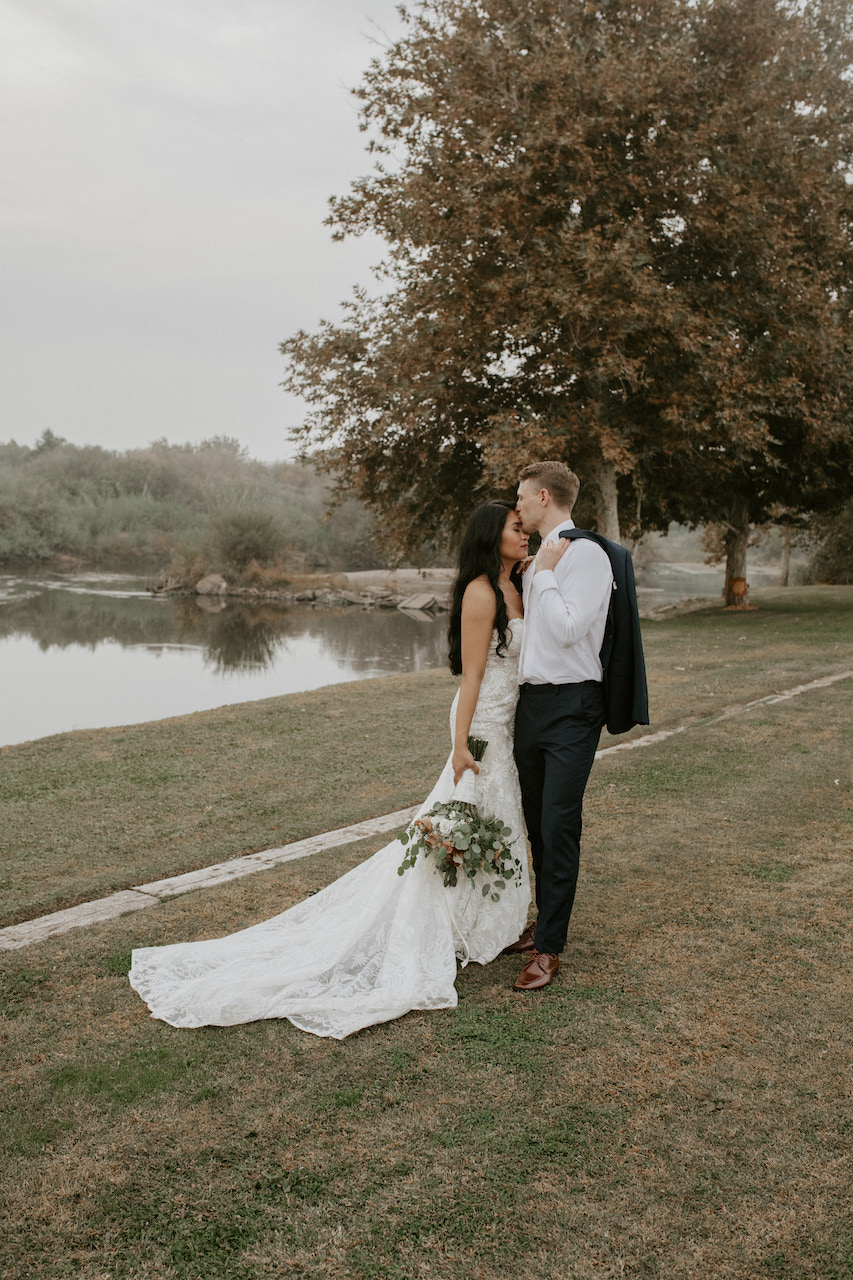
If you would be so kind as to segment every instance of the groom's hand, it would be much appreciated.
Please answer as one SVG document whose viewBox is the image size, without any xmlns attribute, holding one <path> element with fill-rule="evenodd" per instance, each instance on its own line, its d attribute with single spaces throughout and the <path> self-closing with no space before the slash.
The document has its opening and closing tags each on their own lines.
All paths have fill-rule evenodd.
<svg viewBox="0 0 853 1280">
<path fill-rule="evenodd" d="M 562 557 L 569 549 L 570 541 L 566 539 L 560 539 L 555 543 L 544 543 L 540 548 L 535 558 L 535 567 L 534 572 L 545 570 L 553 570 Z"/>
</svg>

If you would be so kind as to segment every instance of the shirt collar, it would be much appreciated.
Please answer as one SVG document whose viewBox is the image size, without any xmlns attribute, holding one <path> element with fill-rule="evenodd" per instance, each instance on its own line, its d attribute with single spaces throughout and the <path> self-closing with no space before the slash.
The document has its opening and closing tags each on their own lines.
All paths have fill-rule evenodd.
<svg viewBox="0 0 853 1280">
<path fill-rule="evenodd" d="M 573 529 L 575 527 L 573 519 L 568 519 L 550 531 L 548 535 L 542 539 L 543 544 L 553 543 L 558 541 L 560 532 L 563 530 Z"/>
</svg>

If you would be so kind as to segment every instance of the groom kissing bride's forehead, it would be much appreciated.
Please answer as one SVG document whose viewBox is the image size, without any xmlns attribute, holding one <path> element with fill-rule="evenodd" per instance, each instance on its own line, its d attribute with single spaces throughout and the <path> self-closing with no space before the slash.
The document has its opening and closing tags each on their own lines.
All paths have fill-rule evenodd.
<svg viewBox="0 0 853 1280">
<path fill-rule="evenodd" d="M 534 990 L 548 985 L 556 974 L 565 945 L 578 877 L 583 797 L 604 723 L 615 733 L 648 721 L 646 685 L 632 568 L 627 550 L 596 535 L 575 529 L 571 514 L 581 485 L 578 477 L 561 461 L 543 461 L 527 465 L 519 475 L 516 509 L 525 533 L 541 535 L 540 551 L 524 568 L 522 591 L 525 623 L 519 663 L 519 698 L 515 723 L 514 751 L 534 869 L 537 918 L 506 951 L 531 954 L 514 985 L 517 991 Z"/>
</svg>

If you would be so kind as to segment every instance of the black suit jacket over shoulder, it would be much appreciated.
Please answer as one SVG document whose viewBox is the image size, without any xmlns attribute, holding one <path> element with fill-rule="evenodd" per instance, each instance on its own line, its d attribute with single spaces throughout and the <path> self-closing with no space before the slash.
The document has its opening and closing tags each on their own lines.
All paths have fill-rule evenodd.
<svg viewBox="0 0 853 1280">
<path fill-rule="evenodd" d="M 596 542 L 608 555 L 613 575 L 613 587 L 600 657 L 604 674 L 604 691 L 608 731 L 612 734 L 624 733 L 636 725 L 649 724 L 648 692 L 632 557 L 627 549 L 594 532 L 573 528 L 561 531 L 559 537 L 571 540 L 579 538 Z"/>
</svg>

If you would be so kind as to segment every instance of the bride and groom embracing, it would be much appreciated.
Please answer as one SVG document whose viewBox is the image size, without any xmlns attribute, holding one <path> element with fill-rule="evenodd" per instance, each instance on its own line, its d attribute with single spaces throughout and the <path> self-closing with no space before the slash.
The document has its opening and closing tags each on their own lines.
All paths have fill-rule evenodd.
<svg viewBox="0 0 853 1280">
<path fill-rule="evenodd" d="M 398 873 L 405 850 L 398 838 L 314 896 L 271 919 L 223 938 L 134 950 L 129 980 L 156 1017 L 176 1027 L 221 1026 L 284 1017 L 306 1032 L 338 1038 L 410 1011 L 455 1007 L 457 961 L 487 963 L 503 952 L 526 960 L 513 985 L 521 992 L 547 986 L 558 972 L 577 883 L 583 795 L 605 717 L 601 655 L 613 584 L 610 558 L 594 541 L 567 539 L 580 481 L 563 463 L 546 461 L 525 467 L 519 479 L 517 504 L 489 501 L 474 511 L 462 542 L 449 622 L 450 667 L 462 679 L 451 709 L 452 753 L 419 814 L 448 799 L 467 770 L 477 774 L 478 810 L 497 817 L 512 831 L 513 851 L 525 869 L 494 901 L 481 884 L 485 871 L 446 887 L 433 859 L 420 852 L 409 871 Z M 530 897 L 524 828 L 531 846 L 538 917 L 526 926 Z M 528 536 L 536 531 L 543 542 L 534 560 L 527 559 Z M 468 745 L 471 738 L 488 743 L 478 763 Z"/>
</svg>

